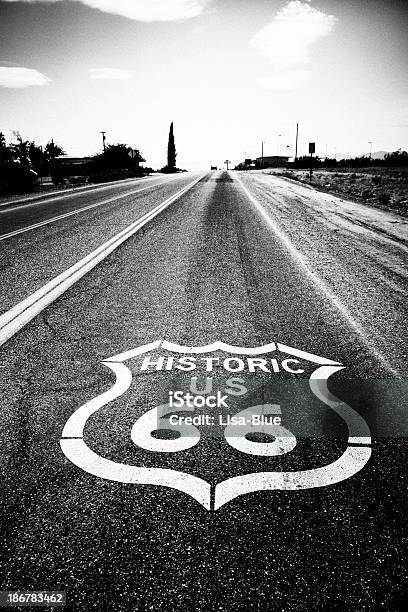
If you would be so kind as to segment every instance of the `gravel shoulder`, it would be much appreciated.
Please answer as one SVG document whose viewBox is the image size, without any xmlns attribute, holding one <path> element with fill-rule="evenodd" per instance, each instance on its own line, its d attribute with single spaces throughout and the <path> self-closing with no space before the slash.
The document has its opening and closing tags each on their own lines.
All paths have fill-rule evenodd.
<svg viewBox="0 0 408 612">
<path fill-rule="evenodd" d="M 277 174 L 292 180 L 311 186 L 316 189 L 365 204 L 369 206 L 393 212 L 408 218 L 408 170 L 403 168 L 358 168 L 339 170 L 314 170 L 311 182 L 308 171 L 287 169 L 274 171 L 263 171 L 264 174 Z"/>
</svg>

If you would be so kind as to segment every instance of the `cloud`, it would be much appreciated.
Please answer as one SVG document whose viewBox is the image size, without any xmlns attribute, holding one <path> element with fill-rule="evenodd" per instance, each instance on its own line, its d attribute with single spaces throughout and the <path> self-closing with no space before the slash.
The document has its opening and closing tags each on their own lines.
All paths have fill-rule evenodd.
<svg viewBox="0 0 408 612">
<path fill-rule="evenodd" d="M 89 78 L 97 80 L 125 80 L 131 77 L 129 70 L 113 68 L 93 68 L 89 70 Z"/>
<path fill-rule="evenodd" d="M 279 11 L 271 22 L 258 32 L 252 40 L 252 43 L 258 51 L 270 59 L 273 64 L 280 68 L 302 64 L 308 61 L 310 47 L 320 39 L 329 35 L 333 29 L 336 20 L 334 16 L 326 14 L 299 0 L 291 0 Z"/>
<path fill-rule="evenodd" d="M 77 0 L 90 7 L 138 21 L 148 22 L 159 21 L 170 21 L 190 19 L 199 15 L 209 3 L 212 0 Z M 56 2 L 61 0 L 22 0 L 29 3 L 38 2 Z M 4 0 L 8 2 L 15 2 L 20 0 Z"/>
<path fill-rule="evenodd" d="M 20 67 L 0 67 L 0 87 L 11 88 L 25 88 L 35 86 L 44 86 L 49 84 L 51 80 L 43 74 L 37 70 Z"/>
<path fill-rule="evenodd" d="M 287 91 L 295 89 L 304 81 L 309 77 L 310 73 L 308 70 L 289 70 L 279 73 L 270 76 L 258 79 L 259 86 L 260 85 L 266 89 L 277 91 Z"/>
</svg>

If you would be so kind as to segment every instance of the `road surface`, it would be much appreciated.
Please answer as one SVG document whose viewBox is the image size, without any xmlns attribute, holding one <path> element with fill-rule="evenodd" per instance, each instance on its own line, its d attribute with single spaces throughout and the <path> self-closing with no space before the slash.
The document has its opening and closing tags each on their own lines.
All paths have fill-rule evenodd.
<svg viewBox="0 0 408 612">
<path fill-rule="evenodd" d="M 314 191 L 308 187 L 262 173 L 214 172 L 148 179 L 0 209 L 1 286 L 0 357 L 2 398 L 1 447 L 3 533 L 1 581 L 2 590 L 66 590 L 69 609 L 82 611 L 163 610 L 398 610 L 407 597 L 407 542 L 400 525 L 407 518 L 406 373 L 408 365 L 406 318 L 408 230 L 403 218 Z M 219 391 L 229 408 L 166 410 L 171 391 L 205 398 Z M 165 422 L 166 416 L 214 416 L 215 422 L 192 426 L 180 435 Z M 248 413 L 282 418 L 273 425 L 224 425 L 228 416 Z"/>
</svg>

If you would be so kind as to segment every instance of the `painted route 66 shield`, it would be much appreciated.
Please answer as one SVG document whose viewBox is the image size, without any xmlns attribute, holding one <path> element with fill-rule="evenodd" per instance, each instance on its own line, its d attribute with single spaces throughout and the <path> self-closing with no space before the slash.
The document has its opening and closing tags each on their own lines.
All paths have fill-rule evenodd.
<svg viewBox="0 0 408 612">
<path fill-rule="evenodd" d="M 114 373 L 116 380 L 111 388 L 79 407 L 70 417 L 65 425 L 60 443 L 64 455 L 79 468 L 96 477 L 116 482 L 167 487 L 178 490 L 192 497 L 206 509 L 217 509 L 235 498 L 255 491 L 298 490 L 332 485 L 351 477 L 363 468 L 371 457 L 371 440 L 368 425 L 356 410 L 330 392 L 328 386 L 329 378 L 345 369 L 338 362 L 278 343 L 272 343 L 254 348 L 236 347 L 221 342 L 199 347 L 182 346 L 164 341 L 156 341 L 106 359 L 102 363 Z M 120 433 L 139 454 L 134 458 L 120 459 L 117 449 L 113 456 L 106 456 L 97 439 L 115 429 L 114 414 L 119 414 L 122 424 Z M 342 444 L 324 460 L 320 456 L 304 462 L 304 448 L 315 448 L 318 439 L 342 437 Z M 87 436 L 88 427 L 102 416 L 105 421 L 98 436 Z M 217 454 L 210 449 L 217 446 Z"/>
</svg>

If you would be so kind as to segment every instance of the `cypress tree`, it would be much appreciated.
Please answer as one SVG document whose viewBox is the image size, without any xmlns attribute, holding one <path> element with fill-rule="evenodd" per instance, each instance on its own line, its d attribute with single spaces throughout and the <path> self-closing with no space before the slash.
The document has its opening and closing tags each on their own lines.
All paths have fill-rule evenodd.
<svg viewBox="0 0 408 612">
<path fill-rule="evenodd" d="M 176 156 L 177 156 L 174 139 L 173 121 L 170 126 L 169 138 L 168 143 L 168 147 L 167 164 L 168 172 L 176 172 Z"/>
</svg>

